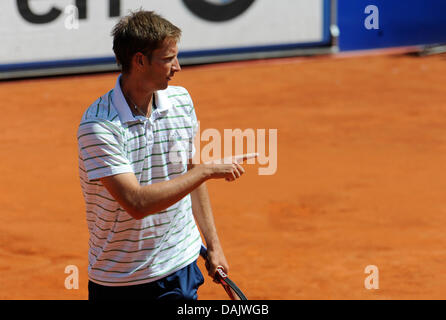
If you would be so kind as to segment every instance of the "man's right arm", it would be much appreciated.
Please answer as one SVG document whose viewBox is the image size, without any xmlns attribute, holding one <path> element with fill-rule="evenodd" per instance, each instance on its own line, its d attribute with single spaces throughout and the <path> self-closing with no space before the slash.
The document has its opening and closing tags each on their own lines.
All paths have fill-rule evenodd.
<svg viewBox="0 0 446 320">
<path fill-rule="evenodd" d="M 242 167 L 235 161 L 233 163 L 227 164 L 206 164 L 198 165 L 184 174 L 176 178 L 171 180 L 145 186 L 141 186 L 133 173 L 124 173 L 106 177 L 100 179 L 102 183 L 113 197 L 123 208 L 128 213 L 135 219 L 141 219 L 147 216 L 161 211 L 169 207 L 177 202 L 194 190 L 207 180 L 212 179 L 224 179 L 232 181 L 240 177 L 244 171 Z"/>
</svg>

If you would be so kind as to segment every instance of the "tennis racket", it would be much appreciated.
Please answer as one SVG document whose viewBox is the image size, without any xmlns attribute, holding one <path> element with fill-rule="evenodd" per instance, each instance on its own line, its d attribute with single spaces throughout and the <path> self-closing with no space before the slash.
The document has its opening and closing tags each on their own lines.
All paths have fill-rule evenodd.
<svg viewBox="0 0 446 320">
<path fill-rule="evenodd" d="M 234 282 L 230 279 L 229 278 L 225 272 L 224 272 L 222 267 L 218 267 L 217 269 L 216 278 L 220 283 L 223 287 L 230 298 L 232 300 L 248 300 L 241 290 L 240 290 Z M 200 252 L 200 254 L 206 261 L 207 259 L 207 251 L 206 247 L 202 244 Z"/>
</svg>

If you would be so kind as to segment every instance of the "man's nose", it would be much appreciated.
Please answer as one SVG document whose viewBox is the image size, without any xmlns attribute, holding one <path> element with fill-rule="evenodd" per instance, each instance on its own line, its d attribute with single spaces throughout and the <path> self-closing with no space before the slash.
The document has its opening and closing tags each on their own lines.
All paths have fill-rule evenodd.
<svg viewBox="0 0 446 320">
<path fill-rule="evenodd" d="M 174 63 L 173 68 L 175 72 L 181 71 L 181 68 L 178 58 L 175 58 L 175 62 Z"/>
</svg>

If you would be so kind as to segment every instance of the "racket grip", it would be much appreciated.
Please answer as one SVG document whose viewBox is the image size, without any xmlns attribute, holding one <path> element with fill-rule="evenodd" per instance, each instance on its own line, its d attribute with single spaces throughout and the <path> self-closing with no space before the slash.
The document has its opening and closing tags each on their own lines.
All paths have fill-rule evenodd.
<svg viewBox="0 0 446 320">
<path fill-rule="evenodd" d="M 224 270 L 222 266 L 218 266 L 216 271 L 218 275 L 221 279 L 226 279 L 228 277 Z"/>
</svg>

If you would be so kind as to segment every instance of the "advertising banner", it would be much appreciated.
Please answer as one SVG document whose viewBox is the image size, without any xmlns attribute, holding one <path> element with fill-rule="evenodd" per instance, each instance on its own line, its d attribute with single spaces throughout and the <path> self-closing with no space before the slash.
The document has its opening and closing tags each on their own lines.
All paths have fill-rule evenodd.
<svg viewBox="0 0 446 320">
<path fill-rule="evenodd" d="M 99 0 L 2 0 L 0 6 L 0 37 L 2 41 L 0 48 L 0 72 L 16 70 L 56 68 L 114 63 L 111 30 L 121 16 L 140 8 L 157 12 L 181 28 L 184 32 L 180 45 L 180 59 L 194 58 L 196 63 L 207 57 L 246 53 L 255 53 L 325 45 L 329 45 L 330 1 L 324 0 L 284 0 L 278 1 L 264 0 Z"/>
</svg>

